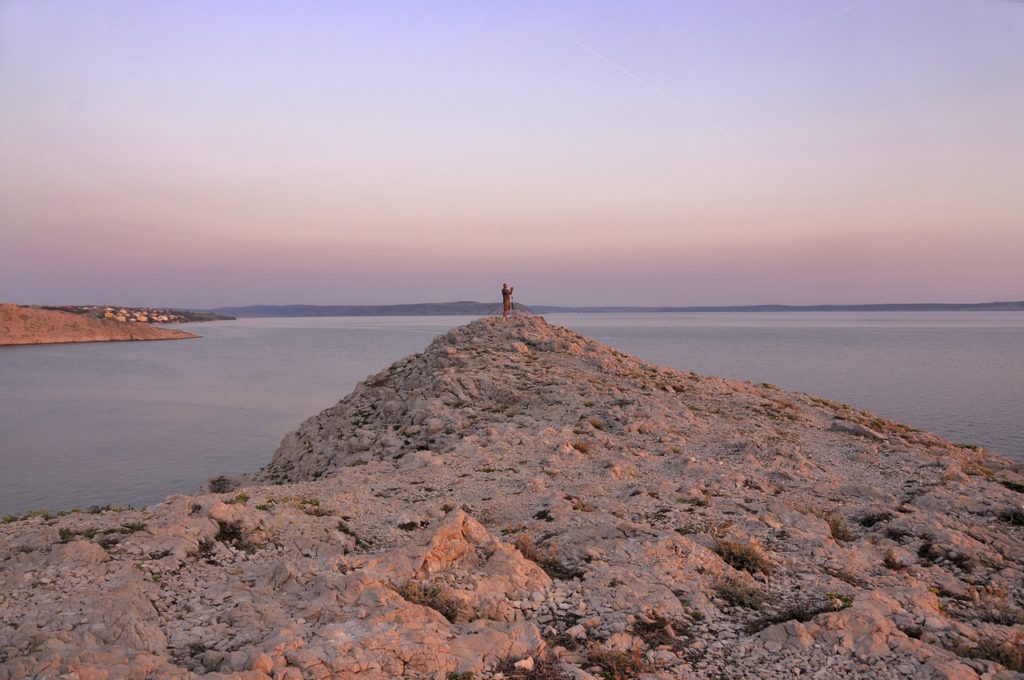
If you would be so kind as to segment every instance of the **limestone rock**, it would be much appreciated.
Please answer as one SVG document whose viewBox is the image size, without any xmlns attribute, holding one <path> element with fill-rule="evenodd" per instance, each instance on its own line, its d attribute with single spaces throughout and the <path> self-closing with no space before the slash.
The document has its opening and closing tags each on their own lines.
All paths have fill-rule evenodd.
<svg viewBox="0 0 1024 680">
<path fill-rule="evenodd" d="M 450 673 L 564 673 L 564 677 L 718 678 L 723 677 L 1004 678 L 1018 677 L 1024 633 L 1024 543 L 1019 465 L 842 405 L 766 386 L 708 377 L 654 366 L 537 318 L 483 319 L 440 336 L 425 350 L 367 378 L 348 396 L 286 435 L 271 462 L 236 489 L 169 498 L 151 508 L 28 518 L 0 525 L 0 677 L 337 678 L 444 678 Z"/>
</svg>

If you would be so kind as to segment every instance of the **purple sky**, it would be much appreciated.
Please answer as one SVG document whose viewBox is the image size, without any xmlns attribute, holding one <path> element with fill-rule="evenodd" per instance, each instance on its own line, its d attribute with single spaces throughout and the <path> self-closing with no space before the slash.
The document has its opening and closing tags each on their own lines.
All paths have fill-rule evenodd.
<svg viewBox="0 0 1024 680">
<path fill-rule="evenodd" d="M 386 303 L 496 298 L 502 280 L 512 282 L 523 303 L 659 305 L 1024 300 L 1024 3 L 989 0 L 808 0 L 635 3 L 583 2 L 188 2 L 0 0 L 0 301 L 64 304 L 105 303 L 204 307 L 256 303 Z"/>
</svg>

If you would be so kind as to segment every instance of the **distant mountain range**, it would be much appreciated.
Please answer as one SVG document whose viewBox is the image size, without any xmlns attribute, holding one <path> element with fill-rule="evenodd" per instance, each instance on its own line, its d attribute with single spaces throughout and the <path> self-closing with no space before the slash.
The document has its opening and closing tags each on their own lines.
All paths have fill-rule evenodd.
<svg viewBox="0 0 1024 680">
<path fill-rule="evenodd" d="M 536 306 L 531 309 L 538 313 L 581 313 L 666 312 L 839 312 L 846 311 L 857 312 L 886 311 L 1024 311 L 1024 301 L 968 303 L 893 303 L 850 305 L 769 305 L 721 306 L 655 307 L 617 306 L 587 307 Z"/>
<path fill-rule="evenodd" d="M 501 313 L 501 302 L 488 302 L 459 301 L 442 303 L 422 303 L 391 305 L 260 305 L 216 308 L 210 312 L 238 317 L 313 317 L 360 316 L 439 316 L 443 315 L 464 316 L 483 316 Z M 529 312 L 534 311 L 516 303 L 518 309 Z"/>
<path fill-rule="evenodd" d="M 729 312 L 889 312 L 912 311 L 1024 311 L 1024 301 L 978 303 L 929 303 L 795 306 L 783 305 L 656 307 L 626 306 L 602 306 L 580 307 L 537 305 L 529 307 L 516 303 L 518 310 L 536 313 L 604 313 Z M 391 305 L 261 305 L 226 307 L 206 310 L 217 314 L 240 317 L 422 316 L 482 316 L 501 313 L 500 302 L 459 301 L 440 303 L 422 303 Z"/>
</svg>

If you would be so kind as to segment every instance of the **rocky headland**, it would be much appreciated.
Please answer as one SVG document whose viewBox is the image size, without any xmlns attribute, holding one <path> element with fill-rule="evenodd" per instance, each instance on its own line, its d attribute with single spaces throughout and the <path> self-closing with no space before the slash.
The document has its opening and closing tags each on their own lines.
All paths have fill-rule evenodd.
<svg viewBox="0 0 1024 680">
<path fill-rule="evenodd" d="M 245 480 L 212 479 L 210 492 L 173 496 L 145 510 L 98 508 L 63 515 L 10 517 L 0 527 L 0 678 L 48 677 L 373 678 L 777 678 L 1024 678 L 1024 481 L 1021 464 L 813 396 L 658 367 L 536 318 L 482 319 L 439 336 L 426 350 L 366 379 L 354 392 L 287 435 L 269 465 Z"/>
<path fill-rule="evenodd" d="M 0 304 L 0 345 L 15 345 L 90 342 L 158 340 L 197 338 L 196 335 L 180 330 L 163 328 L 143 323 L 128 323 L 116 320 L 99 318 L 60 310 L 21 306 L 13 304 Z"/>
</svg>

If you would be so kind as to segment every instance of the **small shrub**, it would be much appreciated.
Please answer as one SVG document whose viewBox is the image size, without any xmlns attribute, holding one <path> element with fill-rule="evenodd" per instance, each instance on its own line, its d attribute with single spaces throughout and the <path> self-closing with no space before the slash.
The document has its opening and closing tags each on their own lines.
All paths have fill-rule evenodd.
<svg viewBox="0 0 1024 680">
<path fill-rule="evenodd" d="M 990 638 L 980 638 L 974 647 L 961 646 L 953 650 L 960 657 L 990 660 L 1000 664 L 1013 671 L 1024 672 L 1024 646 L 1007 641 L 1003 642 Z"/>
<path fill-rule="evenodd" d="M 226 545 L 231 546 L 248 553 L 254 553 L 263 546 L 254 543 L 247 537 L 238 524 L 232 523 L 218 522 L 219 530 L 216 536 L 216 540 Z"/>
<path fill-rule="evenodd" d="M 668 645 L 674 648 L 681 648 L 683 642 L 679 636 L 684 635 L 689 631 L 689 625 L 684 622 L 670 621 L 655 614 L 650 621 L 638 618 L 633 627 L 633 633 L 644 641 L 649 647 L 654 648 L 664 645 Z"/>
<path fill-rule="evenodd" d="M 1002 480 L 1000 483 L 1007 488 L 1011 490 L 1015 491 L 1019 493 L 1024 493 L 1024 484 L 1008 480 Z"/>
<path fill-rule="evenodd" d="M 103 536 L 97 540 L 97 544 L 106 550 L 111 549 L 119 543 L 122 538 L 118 535 L 108 535 Z"/>
<path fill-rule="evenodd" d="M 894 571 L 903 571 L 908 567 L 904 563 L 897 558 L 893 550 L 889 549 L 886 553 L 883 560 L 883 565 L 887 568 Z"/>
<path fill-rule="evenodd" d="M 494 671 L 501 674 L 508 680 L 571 680 L 572 676 L 562 670 L 559 660 L 552 653 L 534 657 L 534 666 L 532 670 L 516 669 L 515 664 L 519 659 L 508 657 L 500 661 Z"/>
<path fill-rule="evenodd" d="M 577 440 L 570 445 L 581 454 L 589 454 L 591 449 L 589 443 L 585 441 L 581 440 Z"/>
<path fill-rule="evenodd" d="M 538 564 L 547 574 L 553 578 L 564 580 L 582 576 L 582 572 L 577 569 L 573 569 L 563 564 L 559 558 L 556 547 L 552 544 L 537 546 L 529 535 L 522 535 L 517 538 L 514 545 L 525 558 Z"/>
<path fill-rule="evenodd" d="M 208 559 L 212 557 L 215 551 L 215 542 L 208 539 L 204 539 L 199 542 L 197 554 L 200 557 Z"/>
<path fill-rule="evenodd" d="M 713 549 L 725 562 L 735 569 L 747 571 L 752 574 L 759 572 L 766 575 L 771 575 L 773 570 L 771 563 L 760 547 L 753 543 L 744 543 L 718 540 L 715 544 Z"/>
<path fill-rule="evenodd" d="M 758 619 L 747 624 L 746 631 L 751 634 L 759 632 L 773 625 L 794 620 L 802 623 L 809 621 L 820 614 L 836 611 L 846 607 L 842 606 L 837 607 L 834 599 L 830 598 L 826 603 L 807 601 L 790 605 L 776 613 Z"/>
<path fill-rule="evenodd" d="M 885 531 L 886 537 L 896 542 L 902 542 L 902 539 L 912 534 L 907 531 L 898 527 L 887 526 Z"/>
<path fill-rule="evenodd" d="M 853 541 L 855 537 L 848 527 L 844 517 L 834 513 L 829 515 L 827 519 L 832 537 L 838 541 L 849 542 Z"/>
<path fill-rule="evenodd" d="M 1013 508 L 1000 513 L 1000 519 L 1009 523 L 1014 526 L 1024 526 L 1024 511 L 1018 508 Z"/>
<path fill-rule="evenodd" d="M 147 524 L 143 522 L 129 522 L 121 525 L 122 532 L 129 534 L 138 532 L 146 530 Z"/>
<path fill-rule="evenodd" d="M 714 586 L 716 594 L 732 606 L 737 606 L 757 610 L 767 599 L 766 594 L 759 588 L 741 579 L 733 577 L 727 577 L 716 582 Z"/>
<path fill-rule="evenodd" d="M 833 606 L 836 611 L 841 611 L 851 606 L 853 602 L 853 597 L 846 594 L 839 594 L 832 592 L 826 594 L 832 602 Z"/>
<path fill-rule="evenodd" d="M 409 521 L 398 524 L 398 528 L 404 531 L 413 531 L 420 528 L 420 523 L 413 521 Z"/>
<path fill-rule="evenodd" d="M 946 555 L 950 562 L 950 563 L 966 573 L 973 573 L 975 566 L 975 560 L 970 556 L 962 553 L 958 553 L 955 555 Z"/>
<path fill-rule="evenodd" d="M 718 521 L 706 518 L 700 518 L 700 519 L 685 526 L 677 527 L 675 530 L 683 535 L 700 534 L 705 534 L 713 538 L 722 538 L 735 522 L 730 519 L 722 521 Z"/>
<path fill-rule="evenodd" d="M 998 603 L 997 605 L 986 608 L 976 617 L 980 620 L 1006 626 L 1019 626 L 1024 625 L 1024 610 L 1010 606 L 1004 603 Z"/>
<path fill-rule="evenodd" d="M 236 504 L 245 505 L 250 498 L 250 496 L 244 492 L 238 494 L 234 497 L 230 499 L 223 501 L 227 504 Z"/>
<path fill-rule="evenodd" d="M 587 656 L 588 663 L 599 666 L 603 669 L 602 678 L 606 680 L 625 680 L 635 678 L 640 674 L 651 670 L 643 651 L 635 648 L 627 651 L 619 651 L 595 647 L 591 647 L 588 651 Z"/>
<path fill-rule="evenodd" d="M 580 512 L 591 512 L 597 509 L 595 505 L 582 499 L 574 497 L 570 497 L 570 501 L 573 509 Z"/>
<path fill-rule="evenodd" d="M 66 543 L 73 539 L 77 534 L 71 529 L 67 527 L 61 527 L 59 530 L 59 539 L 61 543 Z"/>
<path fill-rule="evenodd" d="M 464 603 L 455 596 L 450 589 L 440 583 L 425 583 L 410 581 L 395 589 L 399 594 L 410 603 L 429 607 L 439 612 L 450 622 L 454 622 L 462 616 L 465 607 Z"/>
<path fill-rule="evenodd" d="M 238 486 L 237 482 L 225 476 L 220 476 L 209 479 L 208 484 L 210 492 L 215 493 L 226 493 L 235 490 Z"/>
<path fill-rule="evenodd" d="M 52 519 L 55 517 L 45 508 L 39 508 L 39 509 L 26 512 L 20 515 L 14 514 L 5 515 L 2 519 L 5 524 L 37 517 L 47 521 Z"/>
<path fill-rule="evenodd" d="M 852 585 L 860 587 L 864 582 L 851 572 L 841 567 L 834 567 L 826 566 L 822 567 L 822 571 L 831 576 Z"/>
<path fill-rule="evenodd" d="M 935 563 L 945 558 L 951 564 L 968 573 L 972 572 L 974 568 L 974 560 L 969 556 L 960 552 L 951 553 L 947 551 L 933 542 L 929 540 L 922 543 L 917 552 L 918 557 L 923 561 L 927 563 Z"/>
<path fill-rule="evenodd" d="M 919 558 L 927 562 L 933 563 L 943 556 L 944 552 L 931 541 L 926 541 L 920 545 L 917 551 L 917 554 Z"/>
<path fill-rule="evenodd" d="M 691 496 L 687 497 L 679 497 L 678 502 L 687 504 L 693 507 L 707 507 L 709 504 L 707 496 Z"/>
<path fill-rule="evenodd" d="M 859 520 L 858 523 L 865 528 L 870 528 L 879 523 L 886 522 L 894 518 L 894 514 L 887 512 L 880 512 L 866 515 Z"/>
</svg>

